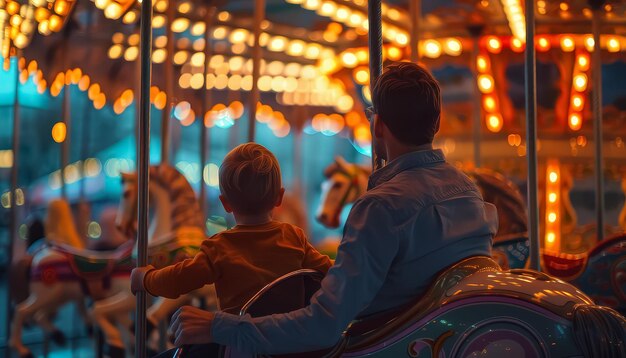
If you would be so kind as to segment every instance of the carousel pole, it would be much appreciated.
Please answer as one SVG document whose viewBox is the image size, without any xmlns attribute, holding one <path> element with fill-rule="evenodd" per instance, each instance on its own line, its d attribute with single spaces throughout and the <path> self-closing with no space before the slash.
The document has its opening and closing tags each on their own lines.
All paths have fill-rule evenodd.
<svg viewBox="0 0 626 358">
<path fill-rule="evenodd" d="M 167 43 L 166 48 L 167 57 L 165 57 L 164 66 L 165 91 L 167 94 L 166 104 L 162 112 L 161 125 L 161 163 L 170 163 L 170 146 L 171 142 L 170 133 L 170 126 L 173 98 L 173 63 L 172 61 L 174 53 L 174 35 L 171 27 L 176 15 L 176 0 L 171 0 L 168 5 L 166 12 L 167 23 L 166 30 Z"/>
<path fill-rule="evenodd" d="M 536 68 L 534 36 L 535 34 L 535 15 L 534 10 L 535 2 L 531 0 L 525 0 L 526 37 L 525 60 L 526 124 L 527 130 L 526 136 L 527 150 L 528 179 L 527 184 L 529 215 L 530 261 L 530 268 L 539 271 L 540 269 L 539 252 L 540 248 L 539 239 L 539 229 L 538 225 L 539 221 L 538 205 L 537 158 L 536 143 L 537 139 L 536 116 Z"/>
<path fill-rule="evenodd" d="M 411 39 L 410 37 L 411 47 L 410 54 L 411 58 L 411 62 L 416 63 L 420 60 L 419 49 L 419 25 L 421 17 L 421 0 L 411 0 L 409 4 L 410 17 L 411 21 Z"/>
<path fill-rule="evenodd" d="M 216 6 L 210 6 L 207 10 L 204 41 L 205 39 L 205 47 L 204 52 L 205 56 L 204 71 L 203 75 L 205 83 L 203 94 L 200 129 L 200 174 L 201 178 L 200 183 L 200 191 L 199 198 L 200 208 L 205 219 L 208 212 L 208 201 L 206 197 L 207 185 L 204 180 L 204 169 L 207 162 L 209 143 L 208 133 L 209 128 L 205 125 L 204 118 L 210 107 L 212 102 L 212 91 L 206 88 L 206 79 L 209 72 L 209 66 L 212 55 L 211 36 L 210 31 L 212 27 L 213 20 L 216 10 Z"/>
<path fill-rule="evenodd" d="M 604 4 L 605 0 L 590 0 L 589 3 L 593 11 L 592 24 L 592 30 L 594 42 L 594 48 L 591 59 L 593 85 L 592 98 L 593 117 L 594 125 L 593 129 L 595 149 L 594 153 L 595 185 L 596 227 L 596 237 L 598 242 L 604 240 L 604 182 L 603 143 L 603 134 L 602 93 L 602 71 L 600 37 L 602 8 Z"/>
<path fill-rule="evenodd" d="M 265 17 L 265 0 L 255 0 L 254 21 L 253 28 L 254 26 L 254 45 L 252 55 L 253 64 L 252 73 L 253 85 L 250 94 L 250 99 L 248 113 L 249 111 L 248 135 L 247 140 L 254 143 L 255 137 L 256 113 L 257 105 L 260 97 L 258 83 L 260 75 L 260 62 L 262 54 L 262 50 L 259 41 L 261 33 L 261 24 Z"/>
<path fill-rule="evenodd" d="M 143 0 L 141 4 L 140 45 L 141 76 L 140 81 L 140 111 L 138 152 L 139 156 L 137 168 L 138 174 L 138 239 L 137 248 L 138 254 L 137 267 L 145 266 L 147 262 L 148 208 L 149 157 L 150 123 L 150 103 L 152 32 L 152 0 Z M 145 291 L 138 291 L 137 296 L 137 315 L 135 325 L 135 351 L 136 358 L 146 358 L 146 295 Z M 168 6 L 173 9 L 173 3 Z M 169 28 L 172 23 L 167 23 Z M 169 52 L 168 57 L 173 53 Z"/>
<path fill-rule="evenodd" d="M 468 29 L 473 38 L 472 65 L 469 67 L 472 68 L 475 79 L 475 90 L 473 98 L 473 139 L 474 167 L 477 168 L 481 167 L 481 148 L 482 126 L 481 95 L 478 85 L 478 78 L 477 59 L 480 53 L 479 44 L 480 36 L 484 27 L 483 25 L 476 25 L 474 26 L 470 26 Z"/>
<path fill-rule="evenodd" d="M 370 88 L 372 92 L 377 79 L 382 72 L 382 31 L 381 8 L 381 0 L 370 0 L 368 3 L 368 21 L 369 29 L 368 36 L 369 56 L 370 62 L 369 66 L 370 76 Z M 373 169 L 375 170 L 384 166 L 384 161 L 376 155 L 374 143 L 374 139 L 372 136 L 372 157 Z M 370 122 L 373 126 L 373 118 L 370 118 Z"/>
<path fill-rule="evenodd" d="M 11 181 L 10 194 L 10 203 L 9 240 L 7 251 L 8 253 L 8 261 L 10 266 L 12 261 L 14 244 L 17 240 L 17 194 L 18 184 L 19 162 L 20 136 L 19 88 L 20 69 L 17 60 L 15 64 L 16 70 L 16 77 L 14 85 L 15 94 L 14 98 L 12 119 L 13 123 L 12 138 L 12 150 L 13 158 L 10 176 Z M 6 289 L 6 307 L 7 311 L 6 314 L 5 329 L 7 340 L 8 340 L 12 318 L 11 293 L 11 289 Z"/>
</svg>

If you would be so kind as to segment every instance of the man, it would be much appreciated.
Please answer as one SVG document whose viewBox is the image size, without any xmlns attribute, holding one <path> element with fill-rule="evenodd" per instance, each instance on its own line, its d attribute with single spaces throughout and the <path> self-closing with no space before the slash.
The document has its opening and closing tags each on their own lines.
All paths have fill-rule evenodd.
<svg viewBox="0 0 626 358">
<path fill-rule="evenodd" d="M 404 305 L 422 295 L 440 271 L 467 257 L 490 254 L 490 247 L 498 225 L 494 206 L 484 202 L 477 188 L 468 177 L 446 162 L 442 152 L 432 148 L 432 141 L 439 128 L 441 99 L 438 83 L 423 67 L 412 63 L 398 63 L 388 67 L 376 82 L 373 91 L 372 137 L 376 153 L 389 164 L 371 174 L 367 192 L 354 205 L 347 220 L 335 264 L 329 271 L 308 307 L 285 314 L 257 318 L 241 317 L 220 312 L 212 313 L 185 306 L 175 313 L 172 325 L 177 345 L 215 342 L 222 345 L 232 346 L 243 352 L 278 353 L 312 351 L 333 346 L 340 338 L 342 332 L 353 319 Z"/>
</svg>

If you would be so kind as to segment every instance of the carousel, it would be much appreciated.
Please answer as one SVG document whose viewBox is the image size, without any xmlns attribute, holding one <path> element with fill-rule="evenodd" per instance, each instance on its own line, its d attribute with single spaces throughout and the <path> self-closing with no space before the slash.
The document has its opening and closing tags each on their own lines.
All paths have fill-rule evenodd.
<svg viewBox="0 0 626 358">
<path fill-rule="evenodd" d="M 149 264 L 161 269 L 196 255 L 203 240 L 234 226 L 234 218 L 219 205 L 219 165 L 229 150 L 244 142 L 256 142 L 270 149 L 279 160 L 287 193 L 273 218 L 300 226 L 319 251 L 334 258 L 350 205 L 366 192 L 369 174 L 386 164 L 374 153 L 366 108 L 372 105 L 371 88 L 386 64 L 398 61 L 421 62 L 441 84 L 443 103 L 441 127 L 434 143 L 454 165 L 463 170 L 498 211 L 499 227 L 493 241 L 492 258 L 469 258 L 444 271 L 416 304 L 391 316 L 353 322 L 331 350 L 296 356 L 359 357 L 500 357 L 505 354 L 523 357 L 624 357 L 626 351 L 626 169 L 626 2 L 598 0 L 459 0 L 455 1 L 381 0 L 0 0 L 0 33 L 2 65 L 0 72 L 0 246 L 1 357 L 149 357 L 174 346 L 167 328 L 173 311 L 186 304 L 217 311 L 215 288 L 211 284 L 172 300 L 130 293 L 131 269 Z M 298 272 L 276 279 L 248 301 L 241 313 L 255 315 L 286 312 L 285 306 L 271 312 L 258 308 L 275 298 L 272 293 L 295 277 L 305 276 L 307 299 L 319 288 L 321 277 L 314 272 Z M 223 356 L 236 357 L 242 354 L 225 348 Z"/>
</svg>

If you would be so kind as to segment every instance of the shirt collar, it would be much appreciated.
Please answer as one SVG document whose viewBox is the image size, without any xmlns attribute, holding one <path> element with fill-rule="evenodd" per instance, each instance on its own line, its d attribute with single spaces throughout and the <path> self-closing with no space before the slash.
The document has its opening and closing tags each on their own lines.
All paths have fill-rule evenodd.
<svg viewBox="0 0 626 358">
<path fill-rule="evenodd" d="M 399 173 L 406 170 L 419 167 L 423 167 L 437 163 L 445 162 L 445 157 L 441 149 L 430 149 L 426 150 L 421 150 L 405 154 L 397 158 L 382 168 L 379 169 L 372 173 L 369 179 L 368 190 L 372 189 L 381 184 L 389 180 Z"/>
</svg>

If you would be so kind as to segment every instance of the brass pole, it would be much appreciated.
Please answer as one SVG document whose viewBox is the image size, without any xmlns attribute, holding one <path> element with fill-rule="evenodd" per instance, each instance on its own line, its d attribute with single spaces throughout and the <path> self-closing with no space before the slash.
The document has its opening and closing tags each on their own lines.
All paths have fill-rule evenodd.
<svg viewBox="0 0 626 358">
<path fill-rule="evenodd" d="M 255 138 L 256 112 L 256 107 L 260 97 L 258 83 L 260 76 L 260 62 L 262 54 L 262 50 L 259 41 L 261 33 L 261 24 L 265 17 L 265 0 L 255 0 L 254 21 L 254 34 L 253 59 L 253 66 L 252 73 L 253 83 L 250 95 L 250 99 L 248 113 L 249 111 L 248 135 L 247 140 L 250 142 L 254 142 Z"/>
<path fill-rule="evenodd" d="M 525 58 L 525 85 L 526 101 L 527 155 L 528 177 L 527 183 L 528 193 L 529 217 L 529 235 L 531 247 L 530 254 L 530 268 L 536 270 L 540 270 L 539 252 L 540 248 L 539 237 L 539 222 L 538 203 L 537 158 L 536 143 L 537 139 L 536 116 L 536 71 L 535 48 L 534 33 L 535 35 L 535 15 L 534 10 L 535 2 L 531 0 L 525 0 L 526 37 Z"/>
<path fill-rule="evenodd" d="M 147 262 L 148 209 L 149 158 L 150 130 L 150 104 L 152 36 L 152 0 L 143 0 L 141 5 L 140 44 L 141 61 L 140 80 L 140 110 L 138 152 L 139 156 L 137 165 L 138 177 L 138 237 L 137 248 L 138 254 L 137 267 L 145 266 Z M 136 337 L 136 358 L 146 358 L 146 295 L 145 291 L 138 291 L 137 296 L 137 306 L 135 327 Z M 168 7 L 173 8 L 174 4 L 170 3 Z M 167 56 L 171 57 L 172 53 L 168 52 Z M 167 23 L 169 28 L 172 23 Z"/>
</svg>

